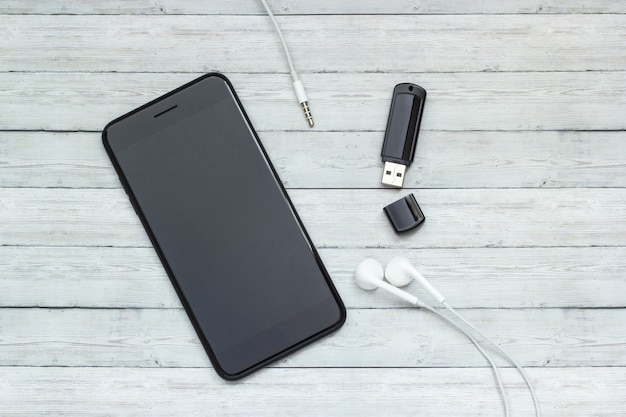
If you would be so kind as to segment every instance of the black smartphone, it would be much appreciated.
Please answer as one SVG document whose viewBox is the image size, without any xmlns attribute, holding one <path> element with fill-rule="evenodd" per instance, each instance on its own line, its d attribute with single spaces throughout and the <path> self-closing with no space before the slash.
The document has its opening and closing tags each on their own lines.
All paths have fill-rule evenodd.
<svg viewBox="0 0 626 417">
<path fill-rule="evenodd" d="M 339 328 L 346 319 L 345 308 L 319 256 L 228 79 L 220 74 L 211 72 L 109 123 L 103 131 L 103 143 L 124 188 L 180 298 L 217 373 L 228 381 L 238 379 L 302 347 Z"/>
</svg>

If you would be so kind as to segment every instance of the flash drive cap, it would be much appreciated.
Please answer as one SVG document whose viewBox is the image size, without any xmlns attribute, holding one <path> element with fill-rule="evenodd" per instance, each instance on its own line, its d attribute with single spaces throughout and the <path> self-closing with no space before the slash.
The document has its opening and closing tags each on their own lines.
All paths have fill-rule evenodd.
<svg viewBox="0 0 626 417">
<path fill-rule="evenodd" d="M 383 208 L 396 232 L 399 233 L 405 232 L 415 228 L 425 221 L 425 217 L 413 194 L 410 194 Z"/>
</svg>

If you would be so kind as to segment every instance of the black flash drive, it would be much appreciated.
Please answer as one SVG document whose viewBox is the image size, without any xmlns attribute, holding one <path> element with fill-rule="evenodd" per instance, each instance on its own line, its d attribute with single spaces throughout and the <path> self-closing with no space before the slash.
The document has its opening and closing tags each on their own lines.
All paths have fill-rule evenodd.
<svg viewBox="0 0 626 417">
<path fill-rule="evenodd" d="M 385 162 L 382 180 L 383 184 L 399 188 L 403 186 L 405 171 L 413 160 L 426 96 L 426 90 L 415 84 L 403 83 L 395 86 L 394 90 L 381 154 L 383 162 Z"/>
</svg>

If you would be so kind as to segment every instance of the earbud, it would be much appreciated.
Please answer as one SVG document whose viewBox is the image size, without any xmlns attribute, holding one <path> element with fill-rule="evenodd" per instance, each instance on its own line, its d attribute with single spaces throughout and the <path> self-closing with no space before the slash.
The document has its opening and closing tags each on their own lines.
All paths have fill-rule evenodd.
<svg viewBox="0 0 626 417">
<path fill-rule="evenodd" d="M 415 280 L 436 299 L 438 303 L 442 303 L 445 301 L 445 297 L 436 290 L 423 275 L 416 270 L 409 260 L 403 257 L 398 257 L 391 260 L 387 265 L 385 272 L 385 278 L 392 284 L 396 286 L 404 286 L 411 282 L 411 280 Z"/>
<path fill-rule="evenodd" d="M 384 271 L 382 265 L 376 260 L 369 258 L 361 262 L 358 266 L 355 272 L 355 280 L 358 286 L 366 290 L 373 290 L 377 288 L 380 288 L 405 300 L 412 304 L 422 305 L 416 297 L 405 292 L 384 281 Z"/>
<path fill-rule="evenodd" d="M 505 408 L 505 413 L 508 417 L 508 404 L 497 366 L 491 358 L 469 332 L 435 309 L 425 305 L 416 297 L 396 288 L 408 285 L 414 279 L 425 289 L 441 304 L 452 313 L 468 327 L 480 335 L 515 366 L 520 372 L 529 388 L 533 400 L 536 417 L 540 416 L 539 404 L 531 382 L 524 370 L 518 363 L 497 344 L 470 323 L 445 302 L 445 298 L 416 270 L 408 259 L 402 257 L 398 257 L 391 260 L 384 270 L 381 264 L 373 259 L 366 259 L 359 264 L 355 272 L 355 280 L 358 286 L 366 290 L 380 288 L 405 300 L 426 309 L 435 314 L 467 336 L 489 362 L 494 371 L 503 400 Z M 385 282 L 385 277 L 389 283 Z"/>
</svg>

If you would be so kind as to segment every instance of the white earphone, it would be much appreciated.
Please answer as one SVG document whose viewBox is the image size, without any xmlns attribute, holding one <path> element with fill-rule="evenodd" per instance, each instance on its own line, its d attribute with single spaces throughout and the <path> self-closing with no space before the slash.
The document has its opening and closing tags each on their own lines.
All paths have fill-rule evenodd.
<svg viewBox="0 0 626 417">
<path fill-rule="evenodd" d="M 426 309 L 435 314 L 467 336 L 488 361 L 493 369 L 503 399 L 505 410 L 505 416 L 509 415 L 508 403 L 497 367 L 491 358 L 480 346 L 470 333 L 442 313 L 423 303 L 416 297 L 398 288 L 406 286 L 415 280 L 441 305 L 451 312 L 469 328 L 485 339 L 489 343 L 512 364 L 519 370 L 529 389 L 533 400 L 536 417 L 540 417 L 540 411 L 538 401 L 531 382 L 529 378 L 521 366 L 497 344 L 466 320 L 447 303 L 445 297 L 412 265 L 408 259 L 402 257 L 398 257 L 391 260 L 385 269 L 378 261 L 370 258 L 366 259 L 359 264 L 355 272 L 355 280 L 358 286 L 366 290 L 371 290 L 379 288 L 397 296 L 410 303 Z"/>
<path fill-rule="evenodd" d="M 403 299 L 411 304 L 423 306 L 423 303 L 420 302 L 417 297 L 399 289 L 395 286 L 384 281 L 384 271 L 382 265 L 374 259 L 368 258 L 361 262 L 358 266 L 355 273 L 355 281 L 359 287 L 365 290 L 373 290 L 377 288 L 380 288 Z M 405 284 L 406 286 L 410 281 Z"/>
<path fill-rule="evenodd" d="M 437 302 L 441 304 L 445 301 L 445 297 L 441 295 L 419 271 L 417 271 L 407 258 L 401 257 L 396 257 L 388 263 L 385 269 L 385 278 L 392 284 L 396 286 L 406 286 L 414 280 L 418 282 L 421 286 L 433 296 Z"/>
</svg>

